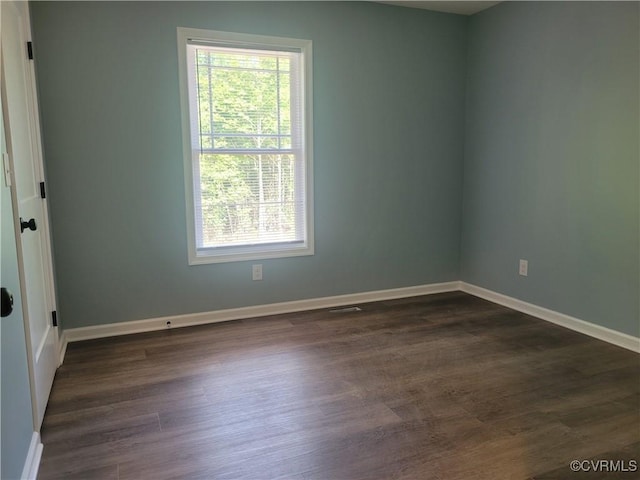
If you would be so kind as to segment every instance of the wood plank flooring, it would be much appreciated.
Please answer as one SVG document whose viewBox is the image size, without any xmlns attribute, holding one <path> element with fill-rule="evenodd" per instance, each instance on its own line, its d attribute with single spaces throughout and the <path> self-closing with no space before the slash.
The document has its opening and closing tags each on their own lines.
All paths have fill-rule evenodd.
<svg viewBox="0 0 640 480">
<path fill-rule="evenodd" d="M 58 371 L 42 429 L 44 448 L 39 477 L 43 479 L 419 479 L 452 480 L 638 478 L 638 472 L 571 472 L 571 460 L 609 460 L 640 463 L 640 355 L 459 292 L 450 293 L 360 305 L 362 312 L 336 313 L 313 311 L 69 344 L 64 365 Z"/>
</svg>

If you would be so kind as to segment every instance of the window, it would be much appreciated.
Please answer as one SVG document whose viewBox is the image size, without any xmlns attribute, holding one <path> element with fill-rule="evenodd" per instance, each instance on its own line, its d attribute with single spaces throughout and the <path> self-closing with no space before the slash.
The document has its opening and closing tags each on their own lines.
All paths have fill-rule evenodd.
<svg viewBox="0 0 640 480">
<path fill-rule="evenodd" d="M 182 28 L 178 28 L 187 214 L 190 264 L 222 262 L 313 254 L 312 181 L 311 41 Z"/>
</svg>

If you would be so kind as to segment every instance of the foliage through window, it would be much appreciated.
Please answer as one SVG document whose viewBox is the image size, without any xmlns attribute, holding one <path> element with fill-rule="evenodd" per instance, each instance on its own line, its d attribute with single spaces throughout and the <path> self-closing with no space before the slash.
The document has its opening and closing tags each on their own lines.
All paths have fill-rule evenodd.
<svg viewBox="0 0 640 480">
<path fill-rule="evenodd" d="M 185 153 L 189 214 L 194 221 L 190 232 L 190 263 L 199 263 L 312 254 L 310 120 L 310 42 L 298 40 L 186 29 L 178 29 L 181 50 L 181 72 L 185 137 Z"/>
</svg>

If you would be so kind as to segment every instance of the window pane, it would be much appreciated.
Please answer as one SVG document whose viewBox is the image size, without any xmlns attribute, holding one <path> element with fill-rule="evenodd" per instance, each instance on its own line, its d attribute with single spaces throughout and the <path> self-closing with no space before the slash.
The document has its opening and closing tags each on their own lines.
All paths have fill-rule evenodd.
<svg viewBox="0 0 640 480">
<path fill-rule="evenodd" d="M 301 201 L 296 202 L 295 187 L 295 161 L 293 155 L 245 155 L 201 154 L 200 159 L 200 200 L 202 216 L 202 247 L 206 248 L 226 245 L 283 242 L 300 240 L 297 236 L 296 215 L 301 206 Z"/>
<path fill-rule="evenodd" d="M 278 149 L 291 147 L 291 109 L 290 68 L 291 64 L 288 53 L 270 54 L 247 51 L 231 52 L 227 49 L 207 48 L 197 48 L 196 60 L 200 140 L 202 149 Z"/>
</svg>

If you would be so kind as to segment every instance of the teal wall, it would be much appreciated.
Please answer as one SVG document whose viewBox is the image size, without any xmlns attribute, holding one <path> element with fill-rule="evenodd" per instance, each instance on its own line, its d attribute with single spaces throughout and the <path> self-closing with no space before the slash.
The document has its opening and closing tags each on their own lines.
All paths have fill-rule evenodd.
<svg viewBox="0 0 640 480">
<path fill-rule="evenodd" d="M 221 3 L 35 2 L 32 9 L 61 317 L 66 328 L 455 280 L 459 279 L 628 334 L 639 335 L 639 298 L 638 2 L 505 2 L 470 18 L 364 2 Z M 316 256 L 263 261 L 265 280 L 252 283 L 250 262 L 188 267 L 187 254 L 175 29 L 180 26 L 306 38 L 314 41 L 315 190 Z M 529 277 L 517 276 L 518 259 L 529 260 Z"/>
<path fill-rule="evenodd" d="M 0 226 L 1 248 L 1 272 L 2 286 L 8 289 L 14 296 L 14 309 L 12 314 L 0 320 L 0 412 L 0 478 L 7 480 L 20 479 L 28 453 L 33 432 L 33 426 L 25 335 L 22 310 L 12 207 L 10 189 L 5 186 L 4 169 L 0 169 L 0 190 L 1 222 Z M 0 152 L 6 152 L 6 148 L 2 118 L 2 111 L 0 107 Z"/>
<path fill-rule="evenodd" d="M 467 17 L 361 2 L 286 2 L 282 3 L 160 2 L 36 2 L 32 4 L 32 20 L 50 202 L 59 312 L 66 328 L 457 280 L 459 268 Z M 314 130 L 315 230 L 316 252 L 315 256 L 263 261 L 264 281 L 251 281 L 251 262 L 188 266 L 176 38 L 177 26 L 312 39 L 314 55 Z"/>
<path fill-rule="evenodd" d="M 508 2 L 471 17 L 469 25 L 469 43 L 461 275 L 465 281 L 619 331 L 640 336 L 639 231 L 639 4 L 635 2 Z M 529 277 L 518 276 L 518 259 L 529 260 Z"/>
</svg>

